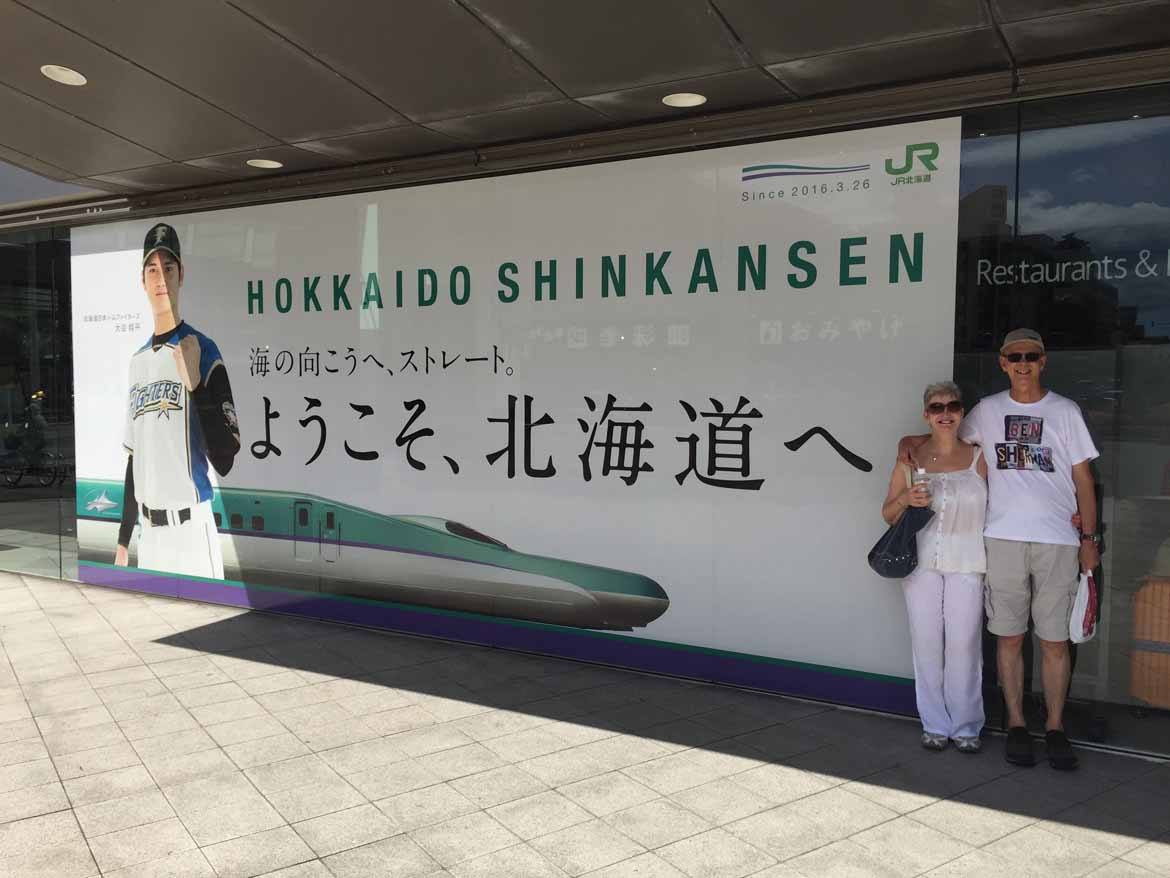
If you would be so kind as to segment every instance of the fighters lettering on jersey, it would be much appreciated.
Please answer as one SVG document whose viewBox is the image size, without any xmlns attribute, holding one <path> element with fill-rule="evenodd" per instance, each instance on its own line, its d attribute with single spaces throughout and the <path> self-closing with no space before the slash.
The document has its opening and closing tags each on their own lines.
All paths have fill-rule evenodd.
<svg viewBox="0 0 1170 878">
<path fill-rule="evenodd" d="M 144 386 L 136 384 L 130 390 L 131 419 L 135 420 L 147 414 L 156 413 L 158 417 L 170 418 L 170 412 L 183 412 L 183 385 L 177 381 L 167 380 L 159 380 Z"/>
</svg>

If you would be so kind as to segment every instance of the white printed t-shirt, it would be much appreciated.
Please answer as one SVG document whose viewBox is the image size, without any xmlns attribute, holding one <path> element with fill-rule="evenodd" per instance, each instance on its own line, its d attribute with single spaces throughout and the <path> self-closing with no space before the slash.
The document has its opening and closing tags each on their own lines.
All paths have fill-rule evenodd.
<svg viewBox="0 0 1170 878">
<path fill-rule="evenodd" d="M 1036 403 L 1018 403 L 1005 391 L 986 398 L 976 405 L 960 424 L 959 438 L 981 445 L 987 462 L 989 499 L 984 535 L 995 539 L 1075 546 L 1081 543 L 1070 519 L 1077 510 L 1076 486 L 1072 478 L 1072 466 L 1099 456 L 1077 404 L 1051 390 Z"/>
</svg>

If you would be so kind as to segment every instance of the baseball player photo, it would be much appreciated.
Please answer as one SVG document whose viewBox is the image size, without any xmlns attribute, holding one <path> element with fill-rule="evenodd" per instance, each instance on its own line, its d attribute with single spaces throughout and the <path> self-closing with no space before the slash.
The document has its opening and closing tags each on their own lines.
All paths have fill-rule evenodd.
<svg viewBox="0 0 1170 878">
<path fill-rule="evenodd" d="M 216 343 L 181 320 L 179 306 L 184 275 L 179 238 L 174 228 L 161 222 L 149 230 L 144 241 L 141 279 L 153 318 L 154 334 L 131 358 L 124 445 L 129 454 L 125 475 L 123 510 L 114 564 L 129 565 L 129 542 L 136 524 L 140 525 L 137 559 L 138 568 L 206 578 L 223 579 L 223 561 L 211 503 L 213 491 L 208 472 L 209 464 L 222 477 L 229 473 L 240 446 L 239 429 L 227 372 Z"/>
</svg>

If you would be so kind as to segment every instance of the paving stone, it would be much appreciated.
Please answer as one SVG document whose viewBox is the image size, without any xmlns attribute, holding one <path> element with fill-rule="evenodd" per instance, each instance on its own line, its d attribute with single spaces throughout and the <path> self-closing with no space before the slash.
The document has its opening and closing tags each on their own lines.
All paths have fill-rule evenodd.
<svg viewBox="0 0 1170 878">
<path fill-rule="evenodd" d="M 868 878 L 902 878 L 918 874 L 908 868 L 899 869 L 873 855 L 864 848 L 850 840 L 842 840 L 795 858 L 786 864 L 807 878 L 820 878 L 824 876 L 864 876 Z"/>
<path fill-rule="evenodd" d="M 182 706 L 173 694 L 167 693 L 123 701 L 105 706 L 109 713 L 118 723 L 125 723 L 152 718 L 182 710 Z"/>
<path fill-rule="evenodd" d="M 286 728 L 276 719 L 267 715 L 260 715 L 207 726 L 205 731 L 222 747 L 266 738 L 286 733 Z"/>
<path fill-rule="evenodd" d="M 362 720 L 354 718 L 341 722 L 313 726 L 297 733 L 298 738 L 312 751 L 319 752 L 378 738 L 380 733 Z"/>
<path fill-rule="evenodd" d="M 202 853 L 198 848 L 181 852 L 114 871 L 105 873 L 106 878 L 216 878 L 215 872 Z"/>
<path fill-rule="evenodd" d="M 774 804 L 785 804 L 820 793 L 832 788 L 836 784 L 822 776 L 799 770 L 786 765 L 777 765 L 769 764 L 737 774 L 731 779 L 734 783 Z"/>
<path fill-rule="evenodd" d="M 864 849 L 867 854 L 890 869 L 909 875 L 917 875 L 957 858 L 972 850 L 971 846 L 906 817 L 902 817 L 852 835 L 849 840 Z"/>
<path fill-rule="evenodd" d="M 296 823 L 294 827 L 303 840 L 321 857 L 364 845 L 397 834 L 398 830 L 393 821 L 372 805 L 367 804 Z"/>
<path fill-rule="evenodd" d="M 409 757 L 389 740 L 384 738 L 377 738 L 326 750 L 319 753 L 319 757 L 340 774 L 345 775 L 367 770 L 400 761 Z"/>
<path fill-rule="evenodd" d="M 987 845 L 985 851 L 1009 863 L 1027 862 L 1029 871 L 1036 872 L 1043 870 L 1055 875 L 1080 875 L 1104 865 L 1113 858 L 1090 847 L 1056 834 L 1045 831 L 1036 826 L 1028 826 Z"/>
<path fill-rule="evenodd" d="M 101 702 L 108 706 L 113 704 L 165 694 L 168 690 L 162 682 L 156 679 L 143 680 L 128 682 L 110 686 L 97 690 Z"/>
<path fill-rule="evenodd" d="M 284 824 L 282 818 L 240 772 L 211 776 L 164 788 L 163 792 L 178 816 L 201 847 L 266 830 Z"/>
<path fill-rule="evenodd" d="M 63 787 L 58 781 L 40 786 L 31 787 L 0 794 L 0 823 L 23 819 L 70 808 L 70 804 Z"/>
<path fill-rule="evenodd" d="M 5 859 L 0 862 L 0 874 L 17 878 L 89 878 L 98 874 L 98 868 L 84 840 L 79 839 L 68 843 L 58 844 Z"/>
<path fill-rule="evenodd" d="M 155 781 L 142 764 L 64 781 L 64 786 L 74 807 L 100 802 L 155 788 Z"/>
<path fill-rule="evenodd" d="M 830 833 L 834 840 L 844 838 L 897 817 L 896 813 L 881 807 L 861 797 L 840 789 L 832 789 L 784 806 L 786 812 L 804 817 Z"/>
<path fill-rule="evenodd" d="M 404 832 L 435 824 L 479 810 L 479 806 L 462 795 L 449 784 L 438 784 L 383 799 L 373 803 L 381 810 Z"/>
<path fill-rule="evenodd" d="M 446 867 L 516 844 L 520 840 L 512 833 L 486 813 L 481 812 L 454 818 L 441 823 L 413 831 L 409 835 L 417 843 L 435 860 Z"/>
<path fill-rule="evenodd" d="M 30 718 L 0 723 L 0 744 L 5 744 L 16 741 L 39 737 L 41 733 L 35 721 Z"/>
<path fill-rule="evenodd" d="M 60 779 L 67 780 L 115 769 L 128 767 L 140 764 L 139 756 L 129 742 L 123 742 L 113 745 L 56 757 L 53 762 Z"/>
<path fill-rule="evenodd" d="M 107 687 L 157 679 L 153 669 L 136 662 L 136 665 L 100 672 L 88 672 L 87 676 L 89 684 L 95 689 L 103 689 Z"/>
<path fill-rule="evenodd" d="M 119 722 L 119 726 L 127 739 L 132 741 L 199 728 L 199 723 L 185 710 L 179 710 L 159 715 Z"/>
<path fill-rule="evenodd" d="M 507 766 L 500 768 L 452 780 L 450 785 L 481 808 L 485 808 L 533 795 L 548 788 L 546 784 L 530 774 L 515 766 Z"/>
<path fill-rule="evenodd" d="M 1020 863 L 1010 863 L 983 850 L 975 850 L 965 855 L 926 873 L 929 878 L 987 878 L 987 876 L 1015 875 L 1020 872 Z"/>
<path fill-rule="evenodd" d="M 330 872 L 320 859 L 308 862 L 267 873 L 257 878 L 335 878 L 334 874 Z"/>
<path fill-rule="evenodd" d="M 647 852 L 594 872 L 589 873 L 588 878 L 686 878 L 685 874 L 653 852 Z M 767 869 L 764 873 L 756 873 L 761 878 L 768 878 Z M 792 878 L 802 878 L 794 872 Z"/>
<path fill-rule="evenodd" d="M 715 825 L 723 825 L 772 808 L 775 804 L 770 800 L 749 790 L 731 778 L 726 778 L 676 793 L 669 798 Z"/>
<path fill-rule="evenodd" d="M 1165 876 L 1170 875 L 1170 834 L 1157 840 L 1151 840 L 1125 853 L 1121 858 L 1126 862 L 1146 869 L 1156 874 Z"/>
<path fill-rule="evenodd" d="M 242 699 L 248 695 L 239 684 L 232 682 L 225 682 L 214 685 L 210 685 L 177 691 L 172 697 L 187 708 L 192 708 Z"/>
<path fill-rule="evenodd" d="M 423 728 L 434 725 L 437 720 L 423 708 L 416 705 L 411 705 L 406 707 L 398 708 L 367 715 L 362 718 L 365 723 L 379 735 L 391 735 L 405 731 Z"/>
<path fill-rule="evenodd" d="M 103 706 L 103 702 L 98 692 L 91 689 L 81 689 L 75 691 L 45 696 L 30 696 L 28 700 L 28 706 L 31 713 L 37 716 L 52 715 Z"/>
<path fill-rule="evenodd" d="M 206 749 L 177 758 L 169 755 L 144 757 L 143 763 L 161 787 L 171 786 L 209 775 L 234 773 L 238 768 L 225 753 L 218 749 Z"/>
<path fill-rule="evenodd" d="M 495 876 L 508 876 L 508 878 L 563 878 L 565 873 L 551 864 L 544 856 L 526 844 L 518 844 L 452 866 L 449 873 L 456 878 L 495 878 Z"/>
<path fill-rule="evenodd" d="M 425 876 L 438 875 L 439 865 L 423 849 L 407 836 L 399 835 L 329 856 L 325 860 L 330 874 L 339 878 L 421 878 Z"/>
<path fill-rule="evenodd" d="M 195 848 L 195 842 L 178 819 L 172 817 L 160 821 L 120 830 L 103 835 L 90 837 L 88 843 L 94 857 L 103 873 L 166 857 L 176 853 Z"/>
<path fill-rule="evenodd" d="M 490 808 L 487 812 L 521 839 L 528 840 L 593 820 L 595 816 L 556 791 L 546 791 Z"/>
<path fill-rule="evenodd" d="M 692 878 L 739 878 L 759 871 L 775 862 L 773 857 L 721 829 L 713 829 L 708 832 L 685 839 L 658 849 L 656 854 Z"/>
<path fill-rule="evenodd" d="M 222 723 L 268 715 L 267 711 L 258 702 L 251 698 L 244 698 L 187 708 L 197 722 L 206 727 Z"/>
<path fill-rule="evenodd" d="M 268 800 L 284 819 L 292 823 L 300 822 L 334 812 L 366 804 L 366 798 L 339 776 L 334 776 L 332 780 L 314 782 L 316 783 L 265 794 Z"/>
<path fill-rule="evenodd" d="M 290 733 L 228 746 L 223 750 L 239 768 L 244 769 L 305 755 L 309 755 L 310 751 L 300 740 Z"/>
<path fill-rule="evenodd" d="M 786 860 L 828 844 L 835 840 L 832 832 L 809 819 L 788 811 L 785 805 L 725 825 L 726 830 L 751 845 L 770 854 L 779 860 Z"/>
<path fill-rule="evenodd" d="M 29 787 L 38 786 L 55 781 L 59 778 L 52 762 L 49 758 L 39 758 L 27 762 L 4 766 L 0 770 L 0 794 Z"/>
<path fill-rule="evenodd" d="M 247 878 L 316 859 L 315 855 L 291 827 L 283 826 L 205 847 L 202 851 L 220 878 Z"/>
<path fill-rule="evenodd" d="M 562 750 L 520 762 L 518 767 L 550 786 L 555 787 L 575 782 L 606 773 L 605 766 L 584 751 L 583 747 Z"/>
<path fill-rule="evenodd" d="M 606 818 L 606 822 L 646 848 L 651 850 L 709 830 L 713 827 L 708 822 L 669 799 L 657 799 L 616 812 Z"/>
<path fill-rule="evenodd" d="M 77 807 L 74 812 L 84 834 L 89 837 L 97 836 L 167 819 L 174 816 L 174 812 L 162 792 L 155 789 L 97 803 Z"/>
<path fill-rule="evenodd" d="M 1089 873 L 1087 878 L 1148 878 L 1159 874 L 1122 860 L 1114 860 Z"/>
<path fill-rule="evenodd" d="M 77 824 L 72 815 L 66 811 L 44 815 L 11 822 L 0 826 L 0 859 L 23 855 L 55 846 L 80 841 L 80 835 Z"/>
<path fill-rule="evenodd" d="M 1140 829 L 1120 819 L 1101 812 L 1085 804 L 1080 804 L 1056 814 L 1052 820 L 1037 822 L 1038 827 L 1086 845 L 1113 857 L 1121 857 L 1143 844 L 1147 839 Z"/>
<path fill-rule="evenodd" d="M 600 820 L 589 821 L 532 840 L 530 844 L 549 861 L 566 873 L 575 876 L 600 869 L 644 852 L 644 848 Z"/>
<path fill-rule="evenodd" d="M 99 705 L 37 717 L 35 721 L 41 733 L 47 737 L 61 732 L 72 732 L 109 723 L 115 719 L 105 705 Z"/>
<path fill-rule="evenodd" d="M 308 755 L 245 770 L 245 774 L 260 791 L 265 794 L 290 789 L 312 783 L 323 783 L 338 779 L 338 775 L 316 755 Z"/>
<path fill-rule="evenodd" d="M 558 791 L 600 817 L 658 798 L 658 793 L 619 772 L 612 772 L 560 787 Z"/>
<path fill-rule="evenodd" d="M 407 760 L 355 773 L 347 776 L 348 782 L 369 799 L 376 800 L 430 786 L 441 782 L 440 778 L 415 760 Z"/>
<path fill-rule="evenodd" d="M 148 759 L 179 758 L 216 747 L 216 743 L 203 729 L 193 728 L 149 738 L 138 739 L 133 742 L 133 748 L 140 757 Z"/>
</svg>

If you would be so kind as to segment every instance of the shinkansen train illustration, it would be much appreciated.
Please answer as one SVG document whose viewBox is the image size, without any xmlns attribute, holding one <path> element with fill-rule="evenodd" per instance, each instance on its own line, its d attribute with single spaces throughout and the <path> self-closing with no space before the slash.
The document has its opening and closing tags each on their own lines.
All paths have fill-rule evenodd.
<svg viewBox="0 0 1170 878">
<path fill-rule="evenodd" d="M 455 520 L 419 515 L 384 515 L 310 495 L 222 487 L 215 492 L 213 509 L 222 547 L 226 578 L 252 584 L 410 604 L 584 628 L 627 630 L 648 625 L 668 610 L 670 598 L 658 583 L 644 575 L 579 562 L 527 554 Z M 79 556 L 82 561 L 111 562 L 122 511 L 120 483 L 79 480 L 77 498 Z"/>
</svg>

